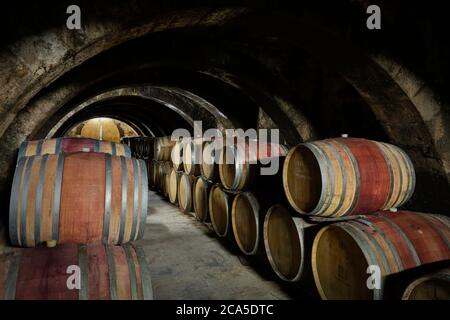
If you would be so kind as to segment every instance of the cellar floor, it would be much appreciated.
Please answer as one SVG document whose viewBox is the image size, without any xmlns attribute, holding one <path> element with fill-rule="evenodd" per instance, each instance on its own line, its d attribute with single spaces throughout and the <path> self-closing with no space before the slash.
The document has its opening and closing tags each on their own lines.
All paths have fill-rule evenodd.
<svg viewBox="0 0 450 320">
<path fill-rule="evenodd" d="M 165 201 L 157 194 L 150 190 L 149 197 L 149 209 L 145 237 L 140 242 L 145 251 L 151 274 L 155 299 L 282 299 L 303 298 L 298 288 L 294 285 L 278 281 L 272 273 L 263 268 L 251 267 L 248 263 L 256 265 L 244 257 L 233 244 L 216 237 L 214 231 L 198 221 L 194 217 L 182 213 L 178 208 Z"/>
</svg>

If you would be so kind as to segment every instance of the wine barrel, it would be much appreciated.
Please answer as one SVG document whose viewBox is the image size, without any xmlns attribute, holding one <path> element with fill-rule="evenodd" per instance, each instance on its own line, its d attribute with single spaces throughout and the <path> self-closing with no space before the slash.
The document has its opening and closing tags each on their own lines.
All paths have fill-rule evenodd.
<svg viewBox="0 0 450 320">
<path fill-rule="evenodd" d="M 127 244 L 120 246 L 93 244 L 81 245 L 67 244 L 52 248 L 43 247 L 31 249 L 23 249 L 11 254 L 0 256 L 0 299 L 11 300 L 153 300 L 153 293 L 149 269 L 142 249 L 134 245 Z M 79 290 L 74 288 L 70 289 L 68 285 L 77 285 L 75 266 L 79 268 Z"/>
<path fill-rule="evenodd" d="M 60 243 L 85 243 L 99 241 L 118 244 L 142 238 L 146 220 L 148 189 L 145 161 L 99 153 L 73 153 L 65 155 L 62 154 L 26 157 L 19 161 L 14 176 L 11 195 L 9 215 L 9 231 L 11 243 L 16 246 L 32 247 L 46 241 L 55 240 Z"/>
<path fill-rule="evenodd" d="M 130 137 L 128 141 L 128 144 L 131 150 L 132 156 L 138 158 L 139 158 L 137 154 L 136 153 L 136 137 Z"/>
<path fill-rule="evenodd" d="M 172 171 L 172 167 L 169 168 L 167 172 L 164 173 L 164 186 L 163 195 L 167 198 L 169 198 L 170 192 L 170 175 Z"/>
<path fill-rule="evenodd" d="M 266 201 L 253 192 L 246 191 L 248 192 L 242 192 L 236 195 L 232 203 L 231 218 L 234 237 L 238 246 L 243 253 L 247 255 L 256 255 L 263 246 L 263 227 L 264 217 L 269 206 L 261 204 L 261 201 Z"/>
<path fill-rule="evenodd" d="M 187 174 L 183 173 L 180 178 L 179 184 L 178 187 L 178 203 L 183 212 L 188 213 L 192 211 L 193 209 L 192 192 L 192 188 L 195 177 Z"/>
<path fill-rule="evenodd" d="M 274 174 L 270 175 L 265 175 L 261 172 L 263 164 L 268 164 L 272 161 L 284 161 L 281 159 L 285 157 L 287 153 L 286 147 L 282 145 L 273 143 L 263 143 L 256 140 L 251 140 L 244 143 L 236 143 L 230 146 L 224 146 L 221 153 L 219 168 L 220 179 L 224 187 L 227 189 L 238 191 L 246 189 L 256 184 L 255 181 L 256 177 L 262 177 L 271 178 L 275 176 Z M 279 171 L 278 167 L 275 173 Z"/>
<path fill-rule="evenodd" d="M 210 221 L 208 209 L 208 198 L 209 194 L 212 184 L 206 180 L 202 177 L 196 177 L 193 187 L 193 205 L 195 216 L 199 221 L 204 222 L 208 222 Z"/>
<path fill-rule="evenodd" d="M 169 187 L 169 200 L 172 204 L 176 204 L 178 201 L 178 196 L 177 198 L 178 192 L 178 187 L 180 179 L 183 173 L 184 172 L 178 171 L 176 171 L 174 167 L 172 169 L 169 176 L 169 183 L 168 181 Z"/>
<path fill-rule="evenodd" d="M 208 206 L 212 225 L 215 232 L 219 237 L 227 237 L 232 238 L 231 214 L 231 210 L 232 204 L 235 194 L 226 191 L 222 189 L 220 185 L 217 184 L 212 186 L 209 195 L 209 199 Z"/>
<path fill-rule="evenodd" d="M 323 299 L 382 299 L 384 283 L 387 276 L 423 265 L 450 259 L 450 218 L 443 216 L 402 211 L 398 213 L 386 212 L 379 212 L 356 219 L 329 225 L 320 230 L 314 241 L 312 251 L 312 266 L 315 282 L 320 294 Z M 381 274 L 380 289 L 368 289 L 367 284 L 368 276 L 367 271 L 369 266 L 378 266 Z"/>
<path fill-rule="evenodd" d="M 109 141 L 103 141 L 87 138 L 64 137 L 62 138 L 58 138 L 43 140 L 25 141 L 20 145 L 18 155 L 18 160 L 24 157 L 29 156 L 51 154 L 53 154 L 83 152 L 99 152 L 119 156 L 131 157 L 131 151 L 129 146 L 125 144 L 111 142 Z"/>
<path fill-rule="evenodd" d="M 146 160 L 155 158 L 154 157 L 154 137 L 144 137 L 144 150 L 143 159 L 147 159 Z"/>
<path fill-rule="evenodd" d="M 412 282 L 406 289 L 403 295 L 402 300 L 450 300 L 450 269 L 446 269 L 429 275 L 427 275 L 419 278 Z"/>
<path fill-rule="evenodd" d="M 154 138 L 152 137 L 135 137 L 130 139 L 132 139 L 132 152 L 134 156 L 140 159 L 152 159 L 154 155 L 153 156 L 154 148 Z"/>
<path fill-rule="evenodd" d="M 203 144 L 202 161 L 200 168 L 201 174 L 203 178 L 209 181 L 213 182 L 217 182 L 220 180 L 219 173 L 218 161 L 219 159 L 218 154 L 216 157 L 216 148 L 214 142 L 206 142 Z M 219 151 L 220 154 L 220 148 Z"/>
<path fill-rule="evenodd" d="M 165 136 L 167 137 L 161 137 L 155 138 L 154 143 L 154 155 L 155 159 L 162 161 L 169 161 L 171 156 L 171 152 L 174 145 L 176 141 L 172 141 L 170 136 Z"/>
<path fill-rule="evenodd" d="M 144 152 L 144 148 L 143 139 L 142 137 L 138 137 L 134 140 L 135 144 L 134 142 L 135 153 L 136 157 L 140 159 L 143 158 Z"/>
<path fill-rule="evenodd" d="M 286 195 L 293 208 L 300 213 L 305 214 L 332 217 L 367 213 L 399 207 L 410 199 L 414 191 L 415 185 L 415 172 L 411 161 L 404 151 L 397 147 L 389 144 L 362 139 L 350 138 L 338 138 L 301 144 L 291 149 L 285 161 L 283 171 L 283 183 Z"/>
<path fill-rule="evenodd" d="M 264 220 L 264 229 L 263 233 L 265 250 L 272 269 L 282 280 L 293 282 L 299 281 L 312 283 L 311 259 L 311 249 L 314 238 L 321 227 L 319 224 L 308 222 L 300 217 L 292 215 L 292 212 L 282 205 L 278 204 L 273 206 L 268 210 Z"/>
<path fill-rule="evenodd" d="M 191 140 L 184 144 L 183 151 L 183 164 L 185 173 L 196 176 L 200 175 L 200 170 L 202 151 L 202 141 L 198 139 L 199 140 Z"/>
<path fill-rule="evenodd" d="M 130 143 L 131 137 L 122 137 L 120 140 L 122 144 L 124 144 L 130 147 Z"/>
<path fill-rule="evenodd" d="M 173 166 L 176 170 L 177 171 L 183 171 L 183 154 L 184 144 L 182 140 L 178 141 L 177 141 L 172 149 L 171 154 L 171 159 Z"/>
<path fill-rule="evenodd" d="M 165 197 L 168 197 L 168 182 L 171 169 L 172 169 L 171 164 L 169 161 L 165 161 L 160 165 L 159 172 L 159 183 L 160 181 L 159 189 L 160 193 Z"/>
</svg>

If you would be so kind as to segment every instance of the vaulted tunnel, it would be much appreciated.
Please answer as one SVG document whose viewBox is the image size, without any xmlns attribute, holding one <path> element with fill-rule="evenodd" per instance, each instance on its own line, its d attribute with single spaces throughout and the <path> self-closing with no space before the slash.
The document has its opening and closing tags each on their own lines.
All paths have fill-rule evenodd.
<svg viewBox="0 0 450 320">
<path fill-rule="evenodd" d="M 104 1 L 81 1 L 83 28 L 69 31 L 65 26 L 65 1 L 49 4 L 34 3 L 22 10 L 20 2 L 2 13 L 2 32 L 6 31 L 0 51 L 0 185 L 2 213 L 0 219 L 1 244 L 6 242 L 9 196 L 18 148 L 22 141 L 64 136 L 74 126 L 89 119 L 107 117 L 123 121 L 143 136 L 168 136 L 178 127 L 193 131 L 194 121 L 202 121 L 203 131 L 209 128 L 280 129 L 282 142 L 291 147 L 301 142 L 338 136 L 342 134 L 392 143 L 403 148 L 414 162 L 417 176 L 417 191 L 405 207 L 419 211 L 447 214 L 450 203 L 450 127 L 448 54 L 440 13 L 409 5 L 409 10 L 404 10 L 403 1 L 393 4 L 383 0 L 383 29 L 375 32 L 363 28 L 366 18 L 365 1 L 335 1 L 331 4 L 310 1 L 296 8 L 285 2 L 269 5 L 251 1 L 196 2 L 176 1 L 165 4 L 138 0 L 130 2 Z M 24 16 L 22 28 L 14 28 L 13 14 Z M 414 20 L 421 11 L 421 20 Z"/>
</svg>

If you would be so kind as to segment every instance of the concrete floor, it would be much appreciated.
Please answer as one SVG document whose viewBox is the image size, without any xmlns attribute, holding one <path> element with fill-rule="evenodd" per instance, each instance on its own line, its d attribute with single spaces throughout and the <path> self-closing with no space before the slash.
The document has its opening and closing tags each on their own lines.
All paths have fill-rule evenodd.
<svg viewBox="0 0 450 320">
<path fill-rule="evenodd" d="M 138 242 L 143 246 L 149 264 L 155 299 L 272 299 L 282 299 L 301 298 L 300 293 L 297 286 L 281 282 L 269 271 L 249 266 L 249 262 L 232 243 L 216 237 L 214 231 L 198 221 L 194 217 L 182 213 L 179 209 L 164 200 L 157 193 L 149 192 L 149 209 L 144 239 Z"/>
</svg>

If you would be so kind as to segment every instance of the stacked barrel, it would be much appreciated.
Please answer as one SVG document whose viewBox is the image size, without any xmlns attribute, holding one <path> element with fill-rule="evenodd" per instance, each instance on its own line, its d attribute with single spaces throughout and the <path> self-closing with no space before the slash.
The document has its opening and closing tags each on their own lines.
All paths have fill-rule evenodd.
<svg viewBox="0 0 450 320">
<path fill-rule="evenodd" d="M 173 166 L 172 161 L 172 154 L 175 150 L 175 141 L 172 141 L 171 137 L 156 137 L 154 140 L 154 145 L 153 158 L 150 162 L 150 187 L 155 190 L 161 193 L 165 198 L 169 198 L 169 193 L 170 185 L 169 180 L 171 171 Z"/>
<path fill-rule="evenodd" d="M 166 170 L 160 170 L 160 174 L 154 177 L 155 181 L 165 181 L 164 177 L 169 171 L 169 201 L 177 204 L 184 213 L 193 212 L 196 219 L 211 226 L 218 237 L 230 239 L 237 244 L 244 254 L 251 256 L 264 256 L 263 228 L 265 213 L 273 202 L 283 198 L 281 173 L 277 168 L 282 165 L 288 149 L 282 145 L 274 143 L 263 143 L 255 139 L 244 139 L 241 144 L 239 137 L 235 137 L 228 145 L 221 140 L 184 139 L 173 143 L 171 168 Z M 264 170 L 270 170 L 270 165 L 276 160 L 278 164 L 274 175 L 263 175 Z M 164 191 L 164 186 L 159 188 Z"/>
<path fill-rule="evenodd" d="M 20 147 L 11 193 L 9 216 L 9 232 L 11 244 L 16 247 L 29 247 L 34 249 L 19 249 L 11 254 L 0 257 L 0 273 L 6 275 L 0 284 L 0 296 L 9 299 L 152 299 L 150 276 L 142 250 L 130 242 L 143 238 L 147 212 L 148 185 L 146 163 L 131 156 L 130 149 L 127 145 L 81 138 L 59 138 L 46 140 L 24 142 Z"/>
<path fill-rule="evenodd" d="M 397 210 L 412 197 L 416 183 L 414 168 L 408 155 L 401 149 L 390 144 L 355 138 L 338 138 L 301 144 L 291 149 L 286 158 L 283 170 L 283 185 L 287 199 L 291 207 L 290 214 L 284 213 L 277 207 L 272 207 L 266 217 L 265 230 L 266 250 L 274 269 L 281 277 L 291 281 L 302 280 L 295 271 L 301 266 L 309 277 L 311 272 L 318 292 L 323 299 L 381 299 L 395 296 L 390 294 L 405 283 L 414 279 L 413 275 L 437 268 L 450 259 L 450 219 L 444 216 Z M 305 221 L 320 222 L 312 229 Z"/>
<path fill-rule="evenodd" d="M 209 200 L 211 220 L 217 235 L 230 238 L 249 259 L 255 258 L 258 263 L 266 264 L 266 257 L 264 252 L 263 231 L 264 217 L 270 206 L 282 199 L 281 178 L 281 173 L 279 169 L 283 164 L 288 149 L 284 145 L 262 141 L 255 139 L 240 139 L 236 137 L 232 143 L 225 144 L 222 148 L 218 168 L 221 185 L 216 185 Z M 218 210 L 222 204 L 226 206 L 227 210 Z M 274 172 L 265 172 L 270 170 Z"/>
<path fill-rule="evenodd" d="M 194 211 L 193 188 L 194 182 L 200 178 L 200 152 L 202 141 L 188 138 L 176 140 L 172 140 L 171 137 L 160 137 L 155 140 L 155 158 L 152 162 L 154 175 L 152 176 L 153 184 L 158 191 L 174 205 L 178 205 L 183 212 L 188 213 Z"/>
<path fill-rule="evenodd" d="M 138 137 L 124 137 L 121 139 L 121 143 L 127 145 L 131 152 L 131 156 L 138 159 L 142 159 L 146 163 L 148 172 L 148 176 L 151 177 L 152 175 L 152 165 L 151 161 L 153 160 L 154 156 L 154 149 L 155 137 L 148 137 L 140 136 Z"/>
<path fill-rule="evenodd" d="M 194 211 L 195 217 L 202 222 L 210 223 L 217 236 L 230 239 L 249 258 L 268 265 L 282 281 L 296 282 L 324 299 L 356 299 L 411 298 L 431 298 L 444 297 L 449 290 L 446 278 L 450 261 L 450 219 L 444 216 L 399 210 L 413 196 L 416 180 L 413 163 L 405 151 L 394 145 L 365 139 L 343 137 L 299 144 L 288 151 L 283 145 L 248 139 L 240 143 L 235 137 L 232 143 L 224 146 L 213 141 L 185 140 L 173 144 L 171 165 L 161 171 L 161 175 L 169 175 L 169 200 L 178 204 L 184 212 Z M 271 172 L 270 167 L 275 160 L 281 169 Z"/>
</svg>

